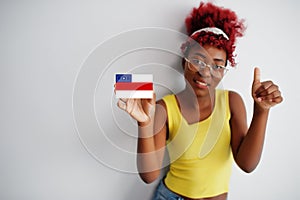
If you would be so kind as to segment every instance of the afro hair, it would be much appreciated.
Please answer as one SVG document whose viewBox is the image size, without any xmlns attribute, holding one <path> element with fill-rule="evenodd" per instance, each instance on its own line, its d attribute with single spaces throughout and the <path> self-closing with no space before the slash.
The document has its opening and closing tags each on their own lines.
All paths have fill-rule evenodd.
<svg viewBox="0 0 300 200">
<path fill-rule="evenodd" d="M 191 38 L 201 45 L 209 44 L 218 48 L 226 50 L 227 55 L 227 59 L 230 63 L 232 67 L 236 65 L 234 52 L 236 47 L 235 44 L 237 37 L 242 37 L 246 28 L 245 27 L 243 19 L 238 19 L 236 13 L 229 9 L 217 6 L 209 2 L 205 3 L 201 2 L 198 8 L 193 8 L 191 12 L 186 19 L 185 22 L 187 33 Z M 208 27 L 215 27 L 220 29 L 224 31 L 230 40 L 228 40 L 221 35 L 217 35 L 213 33 L 204 31 L 193 34 L 196 31 Z M 190 43 L 188 40 L 182 47 L 183 51 L 189 49 Z M 186 54 L 186 52 L 183 53 Z"/>
</svg>

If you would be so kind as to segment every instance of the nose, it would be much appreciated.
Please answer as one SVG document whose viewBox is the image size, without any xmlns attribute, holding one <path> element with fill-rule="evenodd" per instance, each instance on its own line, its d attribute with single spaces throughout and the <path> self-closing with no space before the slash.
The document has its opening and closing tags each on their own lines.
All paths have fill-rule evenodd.
<svg viewBox="0 0 300 200">
<path fill-rule="evenodd" d="M 198 72 L 200 76 L 205 77 L 210 77 L 211 75 L 210 69 L 207 65 L 205 68 L 201 68 Z"/>
</svg>

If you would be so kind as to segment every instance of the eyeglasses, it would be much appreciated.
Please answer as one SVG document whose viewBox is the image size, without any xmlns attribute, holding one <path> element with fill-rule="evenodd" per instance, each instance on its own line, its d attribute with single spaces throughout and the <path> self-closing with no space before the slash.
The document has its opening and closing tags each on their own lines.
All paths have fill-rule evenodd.
<svg viewBox="0 0 300 200">
<path fill-rule="evenodd" d="M 212 76 L 220 78 L 225 75 L 228 70 L 229 69 L 224 66 L 222 66 L 214 64 L 213 65 L 207 64 L 201 60 L 194 58 L 189 59 L 185 58 L 185 59 L 188 63 L 188 69 L 193 72 L 199 72 L 200 74 L 200 71 L 205 69 L 207 66 L 210 70 L 210 72 Z"/>
</svg>

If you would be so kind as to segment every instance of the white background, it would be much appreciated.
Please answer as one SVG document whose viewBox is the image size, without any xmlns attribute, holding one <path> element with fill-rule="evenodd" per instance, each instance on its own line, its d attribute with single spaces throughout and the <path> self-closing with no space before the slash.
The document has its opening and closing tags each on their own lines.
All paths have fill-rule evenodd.
<svg viewBox="0 0 300 200">
<path fill-rule="evenodd" d="M 91 1 L 66 1 L 0 1 L 0 156 L 0 200 L 50 200 L 54 199 L 65 200 L 128 199 L 149 200 L 157 182 L 147 186 L 139 178 L 137 174 L 130 174 L 111 169 L 97 161 L 85 148 L 79 138 L 73 118 L 72 103 L 72 94 L 75 81 L 82 64 L 88 56 L 100 43 L 121 32 L 143 27 L 157 27 L 168 28 L 179 31 L 184 31 L 184 19 L 193 6 L 198 6 L 199 2 L 192 0 L 172 0 Z M 242 17 L 246 19 L 248 28 L 245 37 L 239 41 L 237 51 L 239 64 L 236 70 L 231 70 L 224 79 L 223 86 L 239 92 L 244 99 L 248 112 L 248 121 L 250 122 L 252 111 L 252 103 L 250 92 L 254 66 L 260 66 L 262 73 L 262 79 L 271 79 L 279 85 L 284 97 L 284 103 L 272 109 L 269 120 L 265 145 L 262 159 L 256 171 L 249 175 L 242 172 L 234 165 L 229 198 L 233 200 L 274 199 L 299 199 L 300 178 L 299 173 L 299 106 L 300 96 L 298 84 L 299 70 L 299 35 L 300 3 L 296 0 L 262 0 L 260 1 L 214 1 L 218 4 L 233 9 Z M 111 90 L 105 90 L 104 94 L 111 95 Z M 126 145 L 127 141 L 118 141 Z M 110 120 L 112 126 L 116 123 Z"/>
</svg>

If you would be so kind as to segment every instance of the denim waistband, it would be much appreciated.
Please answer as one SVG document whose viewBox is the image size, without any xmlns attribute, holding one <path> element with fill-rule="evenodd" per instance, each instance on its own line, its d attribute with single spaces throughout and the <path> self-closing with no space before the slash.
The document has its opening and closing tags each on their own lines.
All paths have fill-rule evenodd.
<svg viewBox="0 0 300 200">
<path fill-rule="evenodd" d="M 159 183 L 154 194 L 154 196 L 153 200 L 184 200 L 184 198 L 173 192 L 166 187 L 164 183 L 163 178 Z"/>
</svg>

